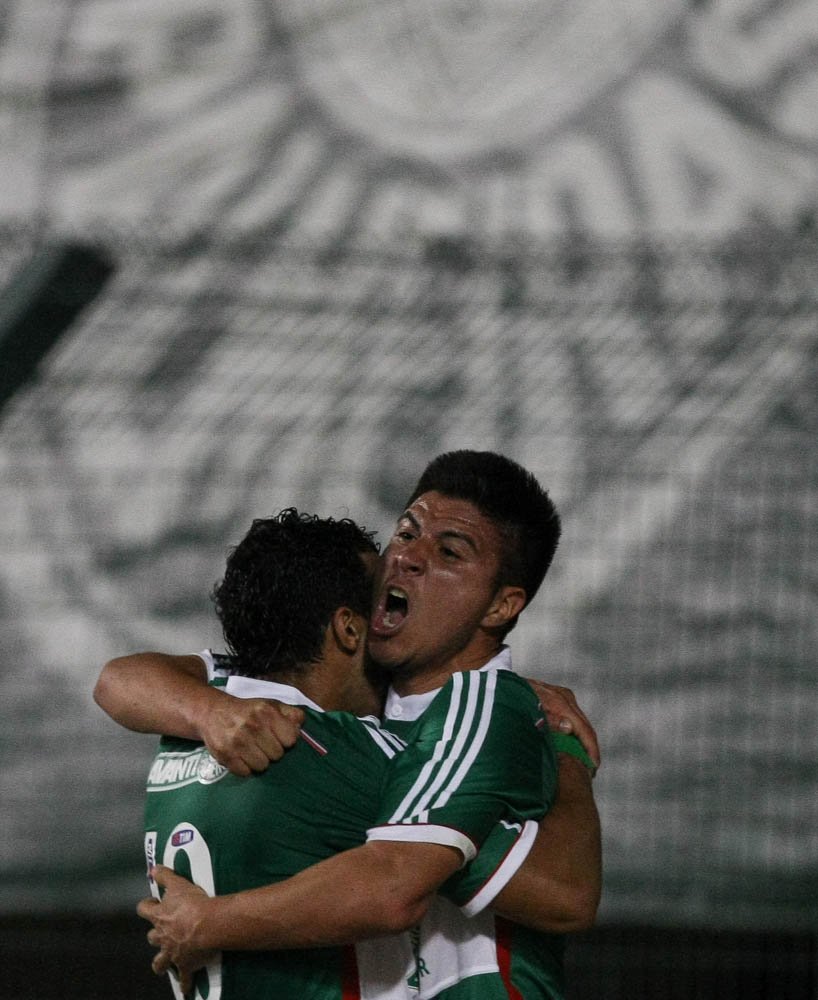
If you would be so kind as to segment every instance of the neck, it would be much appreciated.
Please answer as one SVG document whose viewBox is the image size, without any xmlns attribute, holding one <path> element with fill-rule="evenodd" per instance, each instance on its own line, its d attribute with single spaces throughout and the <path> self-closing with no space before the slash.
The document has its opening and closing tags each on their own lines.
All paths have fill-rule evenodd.
<svg viewBox="0 0 818 1000">
<path fill-rule="evenodd" d="M 444 686 L 454 673 L 480 669 L 488 663 L 500 650 L 502 644 L 498 643 L 492 650 L 479 653 L 465 651 L 449 660 L 444 664 L 437 666 L 428 665 L 408 674 L 397 673 L 392 680 L 392 687 L 399 696 L 403 697 L 409 695 L 426 693 Z"/>
</svg>

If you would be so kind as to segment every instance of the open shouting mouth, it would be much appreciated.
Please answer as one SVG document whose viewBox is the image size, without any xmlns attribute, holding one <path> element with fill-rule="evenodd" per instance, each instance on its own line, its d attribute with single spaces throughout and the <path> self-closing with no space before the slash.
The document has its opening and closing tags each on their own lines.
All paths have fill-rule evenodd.
<svg viewBox="0 0 818 1000">
<path fill-rule="evenodd" d="M 370 629 L 375 635 L 384 636 L 392 634 L 399 629 L 408 616 L 409 608 L 409 597 L 403 589 L 395 586 L 387 586 L 381 595 L 375 607 L 370 624 Z"/>
</svg>

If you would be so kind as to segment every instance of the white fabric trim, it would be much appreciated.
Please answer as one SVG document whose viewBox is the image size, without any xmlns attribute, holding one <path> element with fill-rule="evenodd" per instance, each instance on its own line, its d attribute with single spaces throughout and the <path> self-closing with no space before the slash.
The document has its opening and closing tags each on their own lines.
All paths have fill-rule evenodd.
<svg viewBox="0 0 818 1000">
<path fill-rule="evenodd" d="M 488 909 L 474 918 L 466 918 L 460 909 L 443 897 L 437 895 L 432 897 L 425 917 L 415 932 L 417 959 L 422 965 L 419 998 L 439 997 L 442 992 L 452 987 L 454 995 L 460 994 L 457 984 L 462 984 L 463 996 L 475 996 L 475 985 L 466 982 L 473 977 L 499 973 L 495 921 L 494 914 Z"/>
<path fill-rule="evenodd" d="M 530 851 L 538 832 L 539 824 L 533 820 L 527 820 L 524 825 L 520 836 L 494 873 L 470 900 L 460 908 L 465 915 L 469 917 L 475 916 L 491 904 L 520 868 Z"/>
<path fill-rule="evenodd" d="M 204 650 L 198 654 L 207 667 L 208 681 L 212 681 L 217 677 L 227 677 L 227 684 L 221 689 L 234 696 L 241 698 L 255 698 L 274 699 L 285 704 L 302 707 L 308 707 L 323 713 L 323 709 L 294 686 L 224 672 L 216 670 L 211 650 Z"/>
<path fill-rule="evenodd" d="M 207 672 L 207 676 L 208 682 L 213 681 L 216 675 L 212 651 L 209 649 L 205 649 L 196 654 L 201 658 L 205 665 Z"/>
<path fill-rule="evenodd" d="M 224 691 L 239 698 L 257 698 L 274 699 L 286 704 L 302 707 L 306 706 L 322 713 L 322 708 L 295 687 L 271 681 L 266 681 L 239 675 L 229 675 Z"/>
<path fill-rule="evenodd" d="M 380 725 L 369 716 L 365 720 L 361 720 L 365 729 L 379 748 L 391 759 L 398 752 L 405 748 L 405 743 L 392 734 L 388 733 L 380 728 Z"/>
<path fill-rule="evenodd" d="M 432 843 L 454 847 L 464 856 L 463 865 L 473 859 L 477 852 L 475 843 L 462 832 L 446 826 L 431 824 L 395 824 L 374 827 L 367 830 L 367 841 L 374 840 L 401 842 Z"/>
</svg>

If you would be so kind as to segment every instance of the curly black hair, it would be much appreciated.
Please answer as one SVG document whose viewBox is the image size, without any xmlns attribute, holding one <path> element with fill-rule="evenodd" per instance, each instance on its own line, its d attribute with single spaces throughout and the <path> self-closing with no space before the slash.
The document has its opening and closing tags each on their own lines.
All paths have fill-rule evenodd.
<svg viewBox="0 0 818 1000">
<path fill-rule="evenodd" d="M 324 519 L 289 508 L 272 517 L 254 520 L 245 537 L 228 555 L 224 577 L 214 588 L 211 594 L 227 648 L 234 658 L 234 673 L 258 677 L 282 671 L 297 671 L 320 658 L 326 629 L 336 608 L 345 606 L 368 617 L 372 593 L 372 575 L 361 556 L 380 551 L 373 534 L 348 519 Z"/>
</svg>

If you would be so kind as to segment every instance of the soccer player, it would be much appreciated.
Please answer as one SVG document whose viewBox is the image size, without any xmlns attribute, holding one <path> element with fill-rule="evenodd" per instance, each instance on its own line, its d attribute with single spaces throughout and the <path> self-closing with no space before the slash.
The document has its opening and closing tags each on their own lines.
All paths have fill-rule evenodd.
<svg viewBox="0 0 818 1000">
<path fill-rule="evenodd" d="M 228 673 L 211 656 L 204 659 L 235 697 L 272 699 L 304 709 L 300 738 L 279 764 L 251 777 L 236 777 L 216 761 L 203 743 L 164 736 L 148 777 L 144 845 L 149 866 L 159 860 L 182 871 L 210 891 L 229 892 L 280 880 L 321 859 L 360 843 L 373 816 L 371 788 L 379 785 L 399 743 L 379 728 L 376 721 L 333 710 L 344 707 L 367 717 L 380 708 L 380 691 L 369 682 L 363 665 L 376 549 L 371 536 L 350 521 L 322 520 L 287 509 L 274 518 L 257 520 L 228 558 L 224 578 L 213 593 L 231 658 Z M 297 995 L 327 999 L 358 995 L 355 950 L 334 949 L 216 955 L 197 976 L 198 995 L 226 998 Z M 175 993 L 181 1000 L 182 990 L 172 978 Z"/>
<path fill-rule="evenodd" d="M 370 640 L 373 655 L 394 673 L 386 719 L 410 721 L 408 750 L 393 758 L 379 821 L 370 830 L 368 843 L 320 864 L 284 883 L 210 901 L 162 868 L 157 876 L 170 891 L 162 904 L 142 903 L 139 911 L 157 924 L 151 939 L 163 947 L 154 967 L 163 968 L 173 959 L 185 966 L 191 947 L 275 948 L 338 943 L 411 926 L 429 909 L 434 891 L 472 856 L 495 821 L 519 814 L 543 776 L 534 763 L 543 746 L 536 729 L 537 707 L 529 688 L 509 671 L 509 652 L 502 641 L 544 577 L 559 537 L 559 522 L 551 502 L 533 478 L 513 462 L 491 453 L 458 452 L 439 457 L 421 478 L 386 552 Z M 479 996 L 560 996 L 559 963 L 543 939 L 490 918 L 457 926 L 457 910 L 442 912 L 436 902 L 416 943 L 420 996 Z M 598 827 L 587 776 L 575 759 L 560 755 L 561 770 L 585 820 L 574 831 L 584 843 L 588 865 L 562 881 L 568 913 L 571 884 L 583 883 L 592 913 L 598 901 Z M 514 878 L 496 901 L 499 909 L 513 896 Z M 544 838 L 552 855 L 566 843 Z M 445 842 L 428 843 L 428 832 L 445 834 Z M 521 901 L 532 908 L 538 893 L 527 893 Z M 545 762 L 546 793 L 554 774 Z M 430 778 L 426 788 L 417 787 L 418 778 Z M 327 897 L 326 885 L 340 887 Z"/>
</svg>

